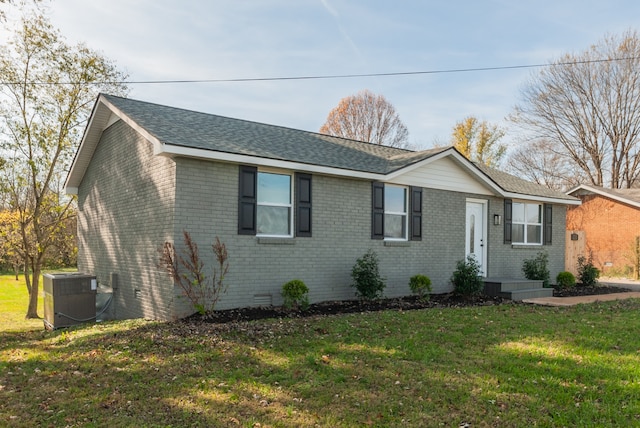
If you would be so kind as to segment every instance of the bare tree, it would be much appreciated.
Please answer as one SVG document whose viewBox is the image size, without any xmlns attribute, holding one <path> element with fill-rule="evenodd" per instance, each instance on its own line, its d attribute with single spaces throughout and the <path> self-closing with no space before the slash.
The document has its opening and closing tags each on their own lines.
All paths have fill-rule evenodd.
<svg viewBox="0 0 640 428">
<path fill-rule="evenodd" d="M 554 190 L 565 191 L 581 183 L 584 175 L 567 156 L 556 151 L 553 144 L 545 140 L 537 140 L 523 143 L 515 148 L 508 158 L 504 166 L 507 171 L 522 178 L 536 183 Z"/>
<path fill-rule="evenodd" d="M 124 94 L 127 87 L 120 83 L 126 78 L 110 61 L 83 45 L 68 46 L 58 31 L 43 16 L 37 15 L 23 19 L 21 27 L 15 31 L 12 42 L 0 48 L 0 76 L 3 84 L 0 88 L 0 149 L 5 160 L 0 177 L 0 190 L 6 196 L 9 211 L 17 213 L 20 238 L 20 252 L 24 257 L 26 284 L 30 294 L 26 318 L 37 318 L 37 301 L 40 276 L 47 252 L 72 215 L 72 199 L 62 199 L 57 192 L 69 166 L 97 94 L 101 91 Z"/>
<path fill-rule="evenodd" d="M 33 0 L 29 1 L 23 0 L 15 1 L 17 0 L 0 0 L 0 22 L 6 21 L 6 12 L 7 6 L 14 7 L 19 7 L 24 10 L 25 6 L 27 3 L 35 5 L 36 9 L 43 0 Z"/>
<path fill-rule="evenodd" d="M 470 160 L 481 163 L 494 168 L 499 165 L 506 152 L 506 146 L 498 142 L 505 134 L 504 130 L 495 125 L 491 125 L 486 121 L 479 121 L 476 117 L 470 116 L 456 123 L 453 129 L 451 141 L 455 148 Z"/>
<path fill-rule="evenodd" d="M 570 160 L 590 184 L 615 188 L 631 187 L 637 182 L 640 172 L 640 41 L 636 31 L 627 31 L 621 36 L 607 36 L 598 44 L 579 54 L 568 54 L 530 79 L 522 93 L 522 103 L 516 107 L 513 119 L 531 134 L 534 140 L 544 139 L 556 153 Z"/>
<path fill-rule="evenodd" d="M 357 94 L 343 98 L 335 108 L 331 110 L 324 124 L 320 129 L 320 133 L 367 142 L 375 144 L 401 148 L 409 147 L 408 138 L 408 130 L 397 114 L 392 104 L 381 95 L 377 95 L 365 89 Z"/>
</svg>

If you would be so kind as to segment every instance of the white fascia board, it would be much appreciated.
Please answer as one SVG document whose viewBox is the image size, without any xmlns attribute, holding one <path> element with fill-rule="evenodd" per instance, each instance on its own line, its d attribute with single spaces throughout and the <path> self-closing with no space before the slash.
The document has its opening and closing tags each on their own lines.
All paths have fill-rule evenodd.
<svg viewBox="0 0 640 428">
<path fill-rule="evenodd" d="M 388 180 L 392 180 L 397 177 L 411 171 L 415 169 L 429 164 L 442 158 L 446 157 L 450 155 L 450 150 L 446 150 L 442 152 L 423 160 L 395 171 L 387 175 Z"/>
<path fill-rule="evenodd" d="M 456 160 L 459 164 L 480 181 L 495 192 L 499 196 L 506 197 L 504 189 L 503 189 L 488 176 L 478 168 L 470 161 L 453 148 L 451 150 L 452 159 Z"/>
<path fill-rule="evenodd" d="M 467 159 L 452 148 L 450 148 L 433 156 L 401 169 L 397 170 L 386 176 L 387 180 L 391 180 L 412 170 L 429 164 L 445 157 L 449 157 L 456 161 L 457 163 L 479 181 L 494 192 L 498 196 L 504 196 L 504 192 L 503 189 L 476 167 Z"/>
<path fill-rule="evenodd" d="M 588 185 L 580 185 L 565 193 L 569 194 L 573 193 L 579 190 L 585 190 L 616 201 L 639 208 L 640 208 L 640 203 L 626 198 L 622 196 L 617 195 L 600 190 L 602 189 L 592 187 Z"/>
<path fill-rule="evenodd" d="M 506 192 L 504 195 L 505 198 L 530 201 L 537 202 L 544 202 L 565 205 L 581 205 L 581 201 L 579 199 L 573 200 L 557 198 L 541 196 L 528 195 L 517 193 Z"/>
<path fill-rule="evenodd" d="M 86 171 L 86 170 L 104 130 L 115 121 L 113 115 L 125 122 L 153 144 L 155 153 L 159 151 L 160 143 L 155 137 L 142 128 L 119 109 L 107 100 L 104 96 L 100 95 L 97 100 L 91 115 L 84 134 L 64 184 L 65 193 L 72 195 L 77 194 L 79 185 Z"/>
<path fill-rule="evenodd" d="M 161 150 L 157 154 L 169 156 L 181 156 L 202 159 L 215 160 L 223 162 L 261 166 L 282 169 L 295 170 L 327 175 L 349 177 L 368 180 L 378 180 L 383 181 L 386 179 L 385 175 L 373 173 L 323 166 L 283 160 L 264 158 L 250 155 L 246 155 L 222 152 L 178 146 L 166 144 L 160 144 Z"/>
<path fill-rule="evenodd" d="M 77 194 L 77 188 L 84 174 L 99 140 L 103 129 L 105 120 L 104 118 L 106 114 L 103 110 L 104 108 L 101 103 L 101 96 L 94 106 L 80 143 L 73 160 L 64 184 L 65 193 L 70 194 Z"/>
<path fill-rule="evenodd" d="M 162 143 L 153 135 L 139 125 L 137 123 L 107 100 L 101 97 L 101 101 L 117 116 L 125 123 L 132 128 L 143 137 L 152 143 L 154 147 L 154 154 L 160 154 L 162 151 Z"/>
<path fill-rule="evenodd" d="M 573 193 L 578 190 L 583 189 L 591 191 L 593 191 L 594 190 L 588 187 L 590 186 L 583 185 L 579 185 L 575 187 L 565 192 L 565 193 L 569 195 Z"/>
</svg>

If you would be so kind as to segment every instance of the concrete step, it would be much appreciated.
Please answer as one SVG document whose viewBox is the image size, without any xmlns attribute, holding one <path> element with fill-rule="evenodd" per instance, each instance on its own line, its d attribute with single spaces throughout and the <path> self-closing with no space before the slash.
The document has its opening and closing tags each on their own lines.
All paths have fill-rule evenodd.
<svg viewBox="0 0 640 428">
<path fill-rule="evenodd" d="M 484 280 L 485 286 L 485 294 L 492 296 L 498 296 L 500 293 L 512 291 L 533 289 L 538 288 L 543 288 L 543 281 L 535 280 L 518 279 L 510 278 L 488 278 Z"/>
<path fill-rule="evenodd" d="M 500 293 L 500 297 L 506 298 L 515 301 L 520 301 L 524 299 L 528 299 L 548 297 L 553 297 L 553 288 L 534 288 L 532 289 L 526 289 L 507 291 Z"/>
</svg>

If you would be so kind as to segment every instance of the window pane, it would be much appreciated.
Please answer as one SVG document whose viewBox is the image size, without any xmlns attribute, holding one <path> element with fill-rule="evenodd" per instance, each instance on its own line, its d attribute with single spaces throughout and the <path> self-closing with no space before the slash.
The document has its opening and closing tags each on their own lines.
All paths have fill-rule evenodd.
<svg viewBox="0 0 640 428">
<path fill-rule="evenodd" d="M 257 233 L 267 235 L 275 235 L 290 236 L 290 208 L 286 207 L 281 207 L 263 206 L 257 205 Z"/>
<path fill-rule="evenodd" d="M 406 216 L 400 215 L 385 214 L 384 219 L 385 219 L 384 230 L 385 234 L 383 235 L 387 238 L 391 238 L 406 239 Z"/>
<path fill-rule="evenodd" d="M 542 242 L 542 228 L 543 227 L 539 226 L 528 225 L 527 228 L 527 243 L 536 244 L 541 244 Z"/>
<path fill-rule="evenodd" d="M 520 223 L 524 223 L 525 219 L 525 207 L 523 203 L 515 203 L 515 201 L 512 205 L 512 221 L 515 222 Z"/>
<path fill-rule="evenodd" d="M 536 223 L 540 225 L 542 217 L 542 206 L 538 204 L 526 204 L 527 223 Z"/>
<path fill-rule="evenodd" d="M 515 243 L 524 243 L 524 225 L 520 224 L 512 224 L 512 242 Z"/>
<path fill-rule="evenodd" d="M 258 194 L 257 198 L 259 203 L 285 204 L 287 205 L 291 203 L 291 176 L 280 174 L 266 173 L 258 172 Z"/>
<path fill-rule="evenodd" d="M 469 243 L 470 253 L 475 253 L 475 216 L 473 213 L 470 217 L 470 228 L 469 239 L 470 239 Z"/>
<path fill-rule="evenodd" d="M 406 213 L 406 188 L 390 186 L 391 185 L 385 185 L 385 211 L 389 212 Z"/>
</svg>

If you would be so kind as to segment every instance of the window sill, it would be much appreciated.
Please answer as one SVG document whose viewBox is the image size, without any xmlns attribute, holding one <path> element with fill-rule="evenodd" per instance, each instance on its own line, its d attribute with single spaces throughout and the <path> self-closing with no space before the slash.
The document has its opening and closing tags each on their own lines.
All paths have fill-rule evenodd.
<svg viewBox="0 0 640 428">
<path fill-rule="evenodd" d="M 539 249 L 543 247 L 543 245 L 541 244 L 512 244 L 512 248 L 515 249 Z"/>
<path fill-rule="evenodd" d="M 384 241 L 384 246 L 389 247 L 410 247 L 410 245 L 411 245 L 409 241 Z"/>
<path fill-rule="evenodd" d="M 281 238 L 275 237 L 257 237 L 257 242 L 258 244 L 267 245 L 295 245 L 295 240 L 292 238 L 284 238 L 286 237 Z"/>
</svg>

